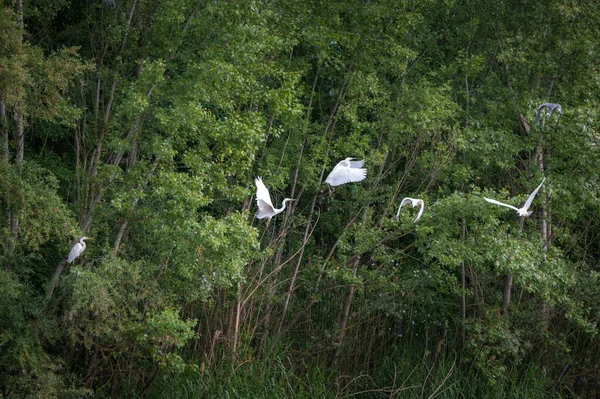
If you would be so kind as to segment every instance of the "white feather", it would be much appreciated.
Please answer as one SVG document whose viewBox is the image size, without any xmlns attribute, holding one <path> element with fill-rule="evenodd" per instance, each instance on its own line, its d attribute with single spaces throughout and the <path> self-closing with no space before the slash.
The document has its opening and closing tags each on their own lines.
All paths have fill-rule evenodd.
<svg viewBox="0 0 600 399">
<path fill-rule="evenodd" d="M 531 193 L 524 204 L 521 208 L 517 208 L 511 205 L 506 204 L 495 200 L 483 197 L 486 201 L 494 204 L 504 206 L 516 210 L 518 215 L 522 217 L 526 217 L 531 215 L 532 211 L 528 211 L 528 210 L 532 203 L 539 190 L 540 190 L 546 179 L 545 177 L 540 185 Z"/>
<path fill-rule="evenodd" d="M 420 209 L 417 215 L 413 221 L 413 222 L 417 222 L 421 217 L 424 211 L 424 201 L 420 199 L 416 199 L 408 197 L 405 197 L 401 202 L 396 215 L 396 218 L 398 221 L 400 212 L 403 206 L 410 204 L 412 204 L 413 207 L 420 206 Z"/>
<path fill-rule="evenodd" d="M 256 195 L 256 199 L 257 205 L 259 209 L 255 217 L 259 219 L 267 218 L 270 219 L 277 214 L 282 212 L 286 207 L 286 203 L 293 200 L 286 198 L 283 200 L 282 207 L 278 209 L 273 206 L 271 198 L 268 190 L 264 184 L 261 177 L 256 177 L 255 182 L 257 188 Z"/>
<path fill-rule="evenodd" d="M 361 167 L 364 166 L 364 160 L 355 161 L 351 161 L 352 158 L 347 158 L 338 163 L 327 177 L 325 182 L 332 186 L 336 186 L 352 182 L 358 182 L 363 180 L 366 178 L 367 170 Z"/>
<path fill-rule="evenodd" d="M 85 237 L 81 237 L 83 238 L 80 238 L 79 242 L 74 245 L 71 250 L 67 259 L 67 263 L 72 263 L 76 258 L 80 256 L 82 252 L 86 249 L 86 243 L 83 241 L 91 238 Z"/>
</svg>

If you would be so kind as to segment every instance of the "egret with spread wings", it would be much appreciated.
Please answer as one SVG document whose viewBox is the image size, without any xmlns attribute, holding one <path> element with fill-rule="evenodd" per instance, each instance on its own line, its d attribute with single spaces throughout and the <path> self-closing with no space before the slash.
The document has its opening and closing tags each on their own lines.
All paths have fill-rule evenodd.
<svg viewBox="0 0 600 399">
<path fill-rule="evenodd" d="M 413 207 L 420 206 L 420 209 L 418 213 L 413 222 L 417 222 L 421 217 L 424 211 L 424 201 L 420 199 L 416 199 L 408 197 L 405 197 L 401 202 L 396 215 L 396 220 L 400 219 L 399 218 L 400 211 L 404 205 L 412 204 Z"/>
<path fill-rule="evenodd" d="M 528 211 L 528 210 L 532 203 L 536 195 L 544 183 L 546 179 L 545 177 L 542 182 L 530 195 L 524 204 L 521 208 L 517 208 L 514 206 L 503 203 L 493 199 L 483 198 L 488 202 L 498 205 L 504 206 L 516 210 L 518 215 L 522 217 L 526 217 L 531 215 L 532 211 Z"/>
<path fill-rule="evenodd" d="M 289 198 L 285 198 L 282 203 L 282 207 L 278 209 L 274 207 L 268 190 L 264 184 L 261 177 L 257 177 L 255 180 L 256 188 L 257 186 L 256 199 L 257 205 L 259 209 L 256 215 L 256 218 L 261 219 L 266 218 L 270 221 L 272 217 L 282 212 L 286 207 L 286 203 L 294 200 Z"/>
<path fill-rule="evenodd" d="M 367 172 L 365 168 L 361 168 L 364 166 L 364 160 L 353 161 L 354 158 L 348 157 L 338 163 L 327 177 L 325 181 L 327 183 L 331 186 L 336 186 L 351 182 L 358 182 L 364 180 Z"/>
</svg>

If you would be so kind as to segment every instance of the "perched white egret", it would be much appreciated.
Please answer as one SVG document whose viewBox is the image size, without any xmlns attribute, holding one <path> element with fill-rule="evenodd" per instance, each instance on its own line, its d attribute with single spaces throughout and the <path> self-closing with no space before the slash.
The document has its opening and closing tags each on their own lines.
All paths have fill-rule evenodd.
<svg viewBox="0 0 600 399">
<path fill-rule="evenodd" d="M 420 209 L 416 217 L 413 222 L 417 222 L 420 218 L 422 215 L 424 211 L 424 201 L 420 199 L 416 199 L 408 197 L 405 197 L 401 202 L 396 215 L 396 221 L 397 219 L 398 221 L 401 208 L 405 205 L 412 204 L 413 207 L 420 206 Z"/>
<path fill-rule="evenodd" d="M 367 169 L 363 168 L 364 164 L 364 160 L 352 161 L 353 158 L 349 157 L 338 163 L 327 177 L 325 181 L 332 186 L 336 186 L 351 182 L 359 182 L 366 178 Z"/>
<path fill-rule="evenodd" d="M 87 239 L 92 239 L 87 237 L 83 237 L 81 238 L 80 238 L 79 242 L 74 245 L 71 250 L 68 257 L 67 261 L 68 263 L 72 263 L 76 258 L 80 256 L 82 252 L 86 249 L 86 243 L 83 241 Z"/>
<path fill-rule="evenodd" d="M 280 209 L 274 208 L 270 195 L 268 190 L 264 184 L 261 177 L 256 177 L 255 182 L 257 189 L 256 196 L 256 200 L 259 210 L 256 215 L 256 218 L 260 219 L 267 218 L 270 220 L 272 217 L 282 212 L 286 207 L 286 203 L 294 200 L 289 198 L 285 198 L 282 203 L 282 207 Z"/>
<path fill-rule="evenodd" d="M 542 186 L 546 179 L 545 177 L 542 182 L 530 195 L 524 204 L 523 207 L 519 208 L 491 199 L 483 197 L 486 201 L 491 203 L 503 206 L 516 210 L 518 215 L 522 217 L 527 217 L 533 212 L 528 210 L 532 203 L 536 195 Z"/>
</svg>

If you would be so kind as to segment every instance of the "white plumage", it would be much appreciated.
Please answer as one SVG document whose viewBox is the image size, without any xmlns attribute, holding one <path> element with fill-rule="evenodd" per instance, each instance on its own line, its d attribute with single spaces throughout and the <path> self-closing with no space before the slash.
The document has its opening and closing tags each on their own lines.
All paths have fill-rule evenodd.
<svg viewBox="0 0 600 399">
<path fill-rule="evenodd" d="M 363 168 L 364 164 L 364 160 L 352 161 L 353 158 L 349 157 L 338 163 L 327 177 L 325 181 L 332 186 L 336 186 L 351 182 L 359 182 L 366 178 L 367 169 Z"/>
<path fill-rule="evenodd" d="M 524 204 L 522 208 L 517 208 L 514 206 L 503 203 L 496 200 L 483 197 L 486 201 L 494 204 L 504 206 L 516 210 L 518 215 L 522 217 L 527 217 L 533 212 L 528 210 L 532 203 L 536 195 L 544 183 L 546 179 L 545 177 L 540 185 L 532 192 Z"/>
<path fill-rule="evenodd" d="M 256 215 L 256 218 L 261 219 L 266 218 L 270 219 L 277 214 L 281 213 L 286 207 L 286 203 L 293 200 L 289 198 L 285 198 L 282 203 L 282 208 L 277 209 L 273 206 L 271 198 L 268 190 L 264 184 L 261 177 L 258 177 L 254 180 L 257 188 L 256 195 L 256 200 L 259 210 Z"/>
<path fill-rule="evenodd" d="M 92 239 L 87 237 L 83 237 L 81 238 L 80 238 L 79 242 L 74 245 L 71 250 L 68 257 L 67 261 L 68 263 L 72 263 L 76 258 L 80 256 L 82 252 L 86 249 L 86 243 L 83 241 L 87 239 Z"/>
<path fill-rule="evenodd" d="M 420 199 L 416 199 L 408 197 L 405 197 L 401 202 L 396 215 L 396 221 L 397 219 L 398 221 L 401 208 L 405 205 L 412 204 L 413 207 L 420 206 L 420 209 L 417 215 L 414 220 L 414 222 L 417 222 L 421 217 L 424 211 L 424 201 Z"/>
</svg>

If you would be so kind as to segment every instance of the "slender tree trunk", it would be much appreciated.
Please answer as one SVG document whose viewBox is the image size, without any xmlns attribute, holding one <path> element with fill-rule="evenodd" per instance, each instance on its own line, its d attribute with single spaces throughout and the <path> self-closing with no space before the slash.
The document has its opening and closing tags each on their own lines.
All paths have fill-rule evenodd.
<svg viewBox="0 0 600 399">
<path fill-rule="evenodd" d="M 15 164 L 19 173 L 21 173 L 24 159 L 24 131 L 23 114 L 21 111 L 17 111 L 14 116 L 15 124 L 16 153 Z M 20 220 L 19 215 L 20 209 L 18 209 L 12 214 L 10 228 L 11 238 L 13 242 L 11 248 L 15 248 L 18 237 L 19 226 Z"/>
<path fill-rule="evenodd" d="M 545 263 L 548 249 L 550 244 L 549 239 L 549 225 L 547 222 L 547 216 L 548 218 L 546 207 L 550 201 L 546 201 L 546 204 L 541 204 L 540 209 L 539 227 L 543 242 L 543 255 L 542 262 Z M 544 148 L 543 144 L 544 140 L 543 131 L 543 125 L 541 125 L 540 132 L 539 145 L 537 149 L 537 161 L 539 170 L 545 175 L 544 158 Z M 542 331 L 547 331 L 550 319 L 550 314 L 549 305 L 546 301 L 542 301 L 541 308 L 541 325 Z M 548 96 L 550 95 L 551 89 L 555 78 L 553 77 L 548 84 L 547 91 Z M 548 193 L 546 199 L 548 200 Z"/>
<path fill-rule="evenodd" d="M 24 160 L 24 138 L 25 140 L 24 131 L 24 116 L 22 111 L 18 110 L 14 114 L 15 128 L 15 137 L 16 145 L 15 158 L 15 162 L 18 168 L 21 168 Z"/>
<path fill-rule="evenodd" d="M 9 160 L 9 140 L 10 142 L 8 123 L 6 115 L 6 108 L 5 101 L 1 99 L 0 104 L 0 127 L 2 138 L 2 153 L 1 158 L 3 163 L 8 164 Z"/>
<path fill-rule="evenodd" d="M 2 148 L 1 161 L 5 166 L 9 166 L 9 147 L 10 137 L 7 117 L 6 116 L 6 107 L 3 99 L 0 103 L 0 126 L 2 137 Z M 12 266 L 12 259 L 15 249 L 15 241 L 12 232 L 12 214 L 10 210 L 10 200 L 7 193 L 8 210 L 4 216 L 6 218 L 6 225 L 11 233 L 6 239 L 6 242 L 8 254 L 8 261 L 6 265 L 6 269 L 10 270 Z"/>
<path fill-rule="evenodd" d="M 235 319 L 233 339 L 233 352 L 236 353 L 237 349 L 239 337 L 239 330 L 240 320 L 242 309 L 242 290 L 241 283 L 238 283 L 237 288 L 237 295 L 236 306 Z"/>
<path fill-rule="evenodd" d="M 464 347 L 466 336 L 465 328 L 466 326 L 466 297 L 465 293 L 466 289 L 466 281 L 465 264 L 464 259 L 461 263 L 460 273 L 461 275 L 461 286 L 462 290 L 461 297 L 461 326 L 460 330 L 461 334 L 461 346 Z M 463 219 L 462 223 L 461 232 L 461 240 L 465 241 L 466 237 L 467 228 L 466 223 L 466 219 Z"/>
<path fill-rule="evenodd" d="M 470 100 L 470 95 L 469 84 L 468 75 L 469 74 L 465 73 L 465 80 L 466 100 L 466 112 L 465 123 L 465 127 L 468 128 L 469 124 L 469 120 Z"/>
<path fill-rule="evenodd" d="M 121 60 L 113 74 L 113 79 L 109 93 L 108 101 L 103 114 L 103 120 L 93 159 L 90 165 L 91 175 L 95 176 L 97 172 L 97 168 L 100 162 L 105 135 L 108 127 L 108 123 L 110 116 L 118 79 L 120 67 L 122 63 Z M 124 34 L 118 54 L 117 59 L 120 60 L 123 53 L 124 52 L 130 30 L 131 24 L 138 0 L 133 0 L 129 11 L 127 24 L 124 30 Z M 97 95 L 99 96 L 99 85 L 98 87 Z M 97 84 L 100 85 L 100 77 Z"/>
<path fill-rule="evenodd" d="M 339 329 L 339 333 L 336 347 L 331 363 L 332 366 L 336 365 L 338 360 L 341 348 L 346 334 L 346 328 L 349 318 L 351 305 L 354 294 L 356 290 L 356 286 L 352 285 L 347 296 L 339 323 L 338 327 Z M 357 253 L 351 257 L 349 266 L 351 266 L 353 270 L 353 276 L 356 278 L 360 257 Z"/>
<path fill-rule="evenodd" d="M 290 280 L 290 284 L 287 292 L 281 317 L 278 328 L 277 333 L 280 334 L 286 315 L 287 315 L 290 299 L 295 287 L 295 284 L 300 266 L 302 262 L 305 247 L 310 237 L 312 222 L 311 222 L 313 213 L 315 206 L 316 201 L 318 194 L 316 193 L 313 197 L 311 204 L 311 208 L 308 219 L 309 221 L 306 225 L 301 248 L 298 257 L 292 276 Z"/>
<path fill-rule="evenodd" d="M 24 157 L 24 142 L 25 138 L 24 133 L 24 114 L 22 108 L 22 104 L 17 104 L 14 113 L 14 123 L 15 121 L 14 133 L 16 145 L 15 154 L 15 164 L 19 173 L 22 172 Z M 17 242 L 19 227 L 19 218 L 20 206 L 17 206 L 10 214 L 10 232 L 11 242 L 9 246 L 10 253 L 8 257 L 12 257 Z M 19 54 L 22 54 L 22 48 L 24 24 L 23 15 L 23 4 L 22 0 L 17 0 L 16 2 L 17 10 L 18 40 Z"/>
<path fill-rule="evenodd" d="M 504 316 L 508 316 L 510 302 L 511 298 L 512 282 L 513 278 L 512 274 L 506 274 L 505 276 L 503 294 L 503 301 L 502 308 L 503 314 Z"/>
<path fill-rule="evenodd" d="M 125 232 L 128 226 L 128 221 L 124 221 L 121 225 L 113 246 L 113 255 L 116 256 L 119 250 L 122 239 Z M 146 185 L 141 190 L 142 192 L 145 191 L 150 180 L 154 174 L 158 166 L 159 158 L 157 157 L 154 161 L 150 170 L 148 173 L 144 184 Z M 141 196 L 137 196 L 132 203 L 132 210 L 136 206 L 139 201 L 140 197 Z"/>
<path fill-rule="evenodd" d="M 121 225 L 119 229 L 118 233 L 113 246 L 113 254 L 115 257 L 118 253 L 123 236 L 128 225 L 128 221 L 124 221 Z"/>
<path fill-rule="evenodd" d="M 553 75 L 548 81 L 546 88 L 546 97 L 549 102 L 550 98 L 554 83 L 556 79 L 556 75 Z"/>
<path fill-rule="evenodd" d="M 511 299 L 511 295 L 513 279 L 513 274 L 506 274 L 504 283 L 503 296 L 502 311 L 503 315 L 507 317 L 509 313 L 509 308 Z M 520 217 L 520 227 L 519 231 L 521 235 L 524 228 L 524 217 Z"/>
<path fill-rule="evenodd" d="M 67 259 L 68 258 L 63 258 L 57 266 L 49 283 L 46 293 L 46 298 L 50 300 L 52 296 L 57 283 L 59 278 L 66 263 Z"/>
</svg>

